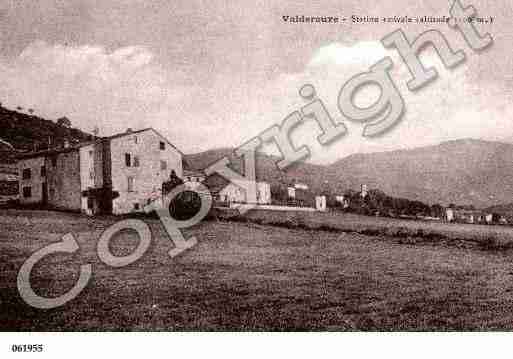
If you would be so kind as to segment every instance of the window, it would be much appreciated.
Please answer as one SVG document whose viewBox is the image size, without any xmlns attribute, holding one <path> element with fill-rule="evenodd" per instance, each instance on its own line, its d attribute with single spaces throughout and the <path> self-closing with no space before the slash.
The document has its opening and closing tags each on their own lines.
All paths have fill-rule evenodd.
<svg viewBox="0 0 513 359">
<path fill-rule="evenodd" d="M 161 141 L 159 145 L 160 146 L 160 150 L 165 150 L 165 142 Z"/>
<path fill-rule="evenodd" d="M 132 177 L 128 177 L 128 192 L 134 192 L 134 178 Z"/>
<path fill-rule="evenodd" d="M 94 180 L 95 175 L 94 170 L 90 170 L 89 175 L 90 179 L 93 180 Z"/>
<path fill-rule="evenodd" d="M 89 157 L 93 157 L 93 152 L 91 149 L 89 152 Z"/>
<path fill-rule="evenodd" d="M 138 142 L 138 137 L 136 136 L 134 136 L 134 143 L 137 144 Z"/>
<path fill-rule="evenodd" d="M 167 162 L 162 160 L 160 162 L 160 166 L 161 170 L 167 170 Z"/>
<path fill-rule="evenodd" d="M 133 162 L 133 166 L 135 167 L 139 167 L 140 165 L 139 157 L 135 156 L 134 157 Z"/>
<path fill-rule="evenodd" d="M 57 165 L 57 156 L 52 156 L 51 160 L 53 168 L 54 167 L 58 166 Z"/>
<path fill-rule="evenodd" d="M 126 167 L 131 167 L 131 155 L 128 153 L 126 153 L 125 156 L 125 161 Z"/>
<path fill-rule="evenodd" d="M 134 203 L 134 210 L 139 210 L 140 208 L 140 207 L 139 203 Z"/>
<path fill-rule="evenodd" d="M 31 188 L 32 187 L 23 187 L 23 196 L 24 198 L 28 198 L 32 197 Z"/>
<path fill-rule="evenodd" d="M 31 169 L 29 168 L 23 170 L 22 175 L 23 180 L 26 180 L 31 179 Z"/>
</svg>

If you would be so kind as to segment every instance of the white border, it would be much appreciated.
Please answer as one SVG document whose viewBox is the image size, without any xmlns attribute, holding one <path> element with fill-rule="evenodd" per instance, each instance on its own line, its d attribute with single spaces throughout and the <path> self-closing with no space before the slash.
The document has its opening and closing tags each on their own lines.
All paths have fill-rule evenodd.
<svg viewBox="0 0 513 359">
<path fill-rule="evenodd" d="M 460 358 L 485 358 L 502 356 L 510 352 L 511 344 L 511 334 L 501 333 L 166 333 L 109 333 L 0 333 L 0 358 L 32 357 L 37 358 L 107 358 L 133 358 L 146 359 L 150 357 L 161 358 L 220 358 L 224 359 L 303 358 L 403 358 L 407 359 Z M 11 353 L 11 344 L 44 344 L 44 353 Z"/>
</svg>

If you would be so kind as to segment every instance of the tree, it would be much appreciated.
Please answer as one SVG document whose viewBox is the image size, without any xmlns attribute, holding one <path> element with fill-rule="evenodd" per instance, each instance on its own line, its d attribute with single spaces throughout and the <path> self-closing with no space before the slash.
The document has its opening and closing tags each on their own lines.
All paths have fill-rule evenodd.
<svg viewBox="0 0 513 359">
<path fill-rule="evenodd" d="M 169 180 L 167 181 L 162 184 L 162 195 L 165 196 L 170 193 L 173 189 L 183 184 L 184 184 L 183 180 L 177 176 L 175 170 L 172 170 L 170 174 Z"/>
<path fill-rule="evenodd" d="M 279 183 L 274 184 L 273 182 L 270 189 L 272 198 L 279 203 L 286 203 L 288 199 L 288 193 L 287 186 L 283 184 Z"/>
<path fill-rule="evenodd" d="M 56 124 L 57 122 L 57 125 L 69 128 L 71 127 L 71 121 L 66 117 L 62 117 L 58 119 L 57 118 Z"/>
<path fill-rule="evenodd" d="M 437 203 L 438 204 L 433 204 L 431 207 L 431 216 L 436 217 L 442 217 L 444 212 L 444 210 L 443 206 Z"/>
</svg>

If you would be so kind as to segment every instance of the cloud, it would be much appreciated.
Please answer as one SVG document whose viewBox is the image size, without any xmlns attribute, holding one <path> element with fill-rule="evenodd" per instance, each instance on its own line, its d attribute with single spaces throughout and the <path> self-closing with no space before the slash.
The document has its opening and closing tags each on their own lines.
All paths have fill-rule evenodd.
<svg viewBox="0 0 513 359">
<path fill-rule="evenodd" d="M 305 104 L 297 95 L 297 91 L 303 84 L 310 83 L 315 86 L 318 94 L 335 120 L 344 122 L 349 129 L 349 133 L 329 146 L 320 146 L 315 139 L 321 132 L 314 121 L 308 121 L 293 133 L 292 138 L 296 145 L 307 144 L 311 151 L 311 159 L 315 162 L 330 162 L 353 153 L 390 150 L 435 144 L 447 140 L 470 137 L 494 140 L 506 139 L 507 134 L 513 132 L 513 125 L 507 119 L 513 115 L 513 107 L 504 95 L 507 91 L 503 84 L 480 79 L 477 74 L 483 71 L 482 61 L 490 61 L 490 53 L 477 53 L 467 52 L 468 60 L 453 70 L 445 69 L 436 52 L 430 48 L 424 50 L 420 57 L 426 67 L 434 66 L 439 74 L 438 78 L 415 93 L 408 90 L 406 83 L 410 80 L 411 76 L 406 66 L 395 51 L 385 49 L 379 42 L 363 42 L 350 46 L 339 43 L 328 44 L 315 51 L 302 72 L 282 75 L 266 87 L 265 92 L 270 96 L 281 99 L 279 105 L 275 104 L 275 108 L 282 108 L 282 120 L 288 113 L 298 109 Z M 380 137 L 374 138 L 365 138 L 361 136 L 363 126 L 359 123 L 352 122 L 344 118 L 337 107 L 338 94 L 345 82 L 355 75 L 366 71 L 385 56 L 390 56 L 394 63 L 391 76 L 404 100 L 406 112 L 401 121 L 393 130 Z M 373 103 L 379 97 L 379 91 L 368 89 L 356 99 L 360 106 Z"/>
<path fill-rule="evenodd" d="M 468 54 L 469 60 L 453 71 L 444 70 L 434 51 L 428 50 L 422 54 L 422 61 L 439 69 L 439 79 L 415 93 L 409 92 L 405 85 L 410 77 L 407 69 L 395 52 L 384 48 L 379 41 L 360 42 L 350 46 L 336 42 L 320 47 L 312 52 L 302 71 L 281 74 L 275 77 L 252 77 L 248 74 L 213 74 L 207 78 L 198 78 L 189 73 L 185 74 L 163 65 L 155 52 L 145 46 L 128 46 L 112 49 L 98 45 L 67 46 L 38 41 L 27 46 L 17 57 L 10 59 L 0 58 L 0 101 L 12 108 L 19 106 L 35 109 L 36 114 L 52 120 L 64 115 L 71 119 L 74 125 L 89 132 L 98 125 L 102 135 L 124 131 L 127 127 L 138 128 L 154 126 L 185 152 L 194 152 L 222 146 L 238 146 L 272 125 L 279 123 L 292 112 L 299 109 L 307 103 L 297 94 L 302 85 L 309 83 L 314 85 L 318 94 L 336 121 L 344 121 L 350 132 L 329 147 L 320 146 L 315 139 L 321 132 L 315 122 L 308 120 L 291 136 L 296 145 L 309 144 L 314 162 L 332 162 L 351 153 L 388 150 L 436 143 L 443 140 L 465 137 L 477 137 L 497 139 L 513 131 L 513 126 L 507 120 L 513 113 L 510 103 L 504 95 L 505 89 L 493 81 L 481 81 L 476 74 L 482 67 L 479 60 L 486 59 L 487 54 Z M 370 139 L 361 137 L 362 125 L 344 119 L 337 107 L 337 97 L 344 83 L 359 72 L 368 71 L 369 67 L 387 55 L 392 57 L 394 65 L 391 75 L 404 98 L 407 111 L 401 123 L 391 132 L 380 138 Z M 357 99 L 368 104 L 378 95 L 370 90 Z M 277 152 L 273 146 L 266 145 L 266 151 Z"/>
<path fill-rule="evenodd" d="M 312 67 L 326 65 L 357 65 L 361 66 L 366 64 L 370 65 L 378 61 L 387 55 L 387 52 L 381 44 L 381 43 L 373 41 L 362 41 L 349 46 L 339 43 L 332 43 L 318 49 L 312 57 L 308 64 L 308 67 Z"/>
<path fill-rule="evenodd" d="M 153 53 L 143 47 L 133 46 L 120 48 L 109 52 L 106 48 L 99 46 L 78 46 L 74 47 L 49 44 L 40 40 L 31 44 L 17 57 L 10 61 L 3 59 L 0 63 L 0 79 L 3 85 L 0 90 L 1 99 L 8 105 L 34 108 L 36 112 L 44 117 L 55 118 L 65 114 L 71 118 L 76 125 L 88 131 L 97 124 L 106 133 L 116 132 L 134 124 L 142 123 L 146 117 L 160 110 L 160 104 L 166 102 L 172 95 L 168 73 L 155 61 Z"/>
</svg>

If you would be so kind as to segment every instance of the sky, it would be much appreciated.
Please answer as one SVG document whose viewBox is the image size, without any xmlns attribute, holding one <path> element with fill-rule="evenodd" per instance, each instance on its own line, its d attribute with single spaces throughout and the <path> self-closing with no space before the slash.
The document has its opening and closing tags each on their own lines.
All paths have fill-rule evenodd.
<svg viewBox="0 0 513 359">
<path fill-rule="evenodd" d="M 284 22 L 281 17 L 298 15 L 313 16 L 448 16 L 450 2 L 445 0 L 417 0 L 378 1 L 363 0 L 278 1 L 122 0 L 0 0 L 0 102 L 10 108 L 34 109 L 35 114 L 51 120 L 66 115 L 76 127 L 90 132 L 97 126 L 103 136 L 134 128 L 155 127 L 186 154 L 221 147 L 238 147 L 306 104 L 297 91 L 306 83 L 312 84 L 334 119 L 347 125 L 348 133 L 328 146 L 320 146 L 315 139 L 321 131 L 313 120 L 307 120 L 290 135 L 294 144 L 310 146 L 312 163 L 329 163 L 353 153 L 382 151 L 423 146 L 460 138 L 473 138 L 513 142 L 513 23 L 513 6 L 511 0 L 480 0 L 462 4 L 475 6 L 480 16 L 494 16 L 494 23 L 476 26 L 481 33 L 489 32 L 495 41 L 490 48 L 480 53 L 471 50 L 458 32 L 443 24 L 313 24 Z M 392 131 L 373 139 L 362 136 L 363 125 L 345 119 L 336 106 L 341 86 L 352 77 L 366 70 L 385 56 L 390 56 L 394 64 L 391 75 L 405 102 L 406 112 L 401 121 Z M 400 27 L 410 39 L 429 29 L 436 29 L 445 34 L 454 50 L 464 50 L 467 60 L 453 70 L 445 70 L 432 49 L 427 49 L 420 55 L 425 64 L 437 66 L 438 80 L 413 93 L 407 89 L 408 70 L 395 51 L 382 46 L 379 40 Z M 364 88 L 356 100 L 361 106 L 372 104 L 379 94 L 374 87 Z M 276 147 L 269 143 L 262 149 L 276 154 Z"/>
</svg>

